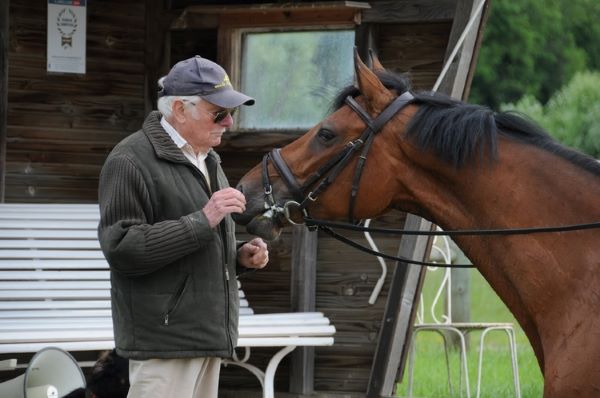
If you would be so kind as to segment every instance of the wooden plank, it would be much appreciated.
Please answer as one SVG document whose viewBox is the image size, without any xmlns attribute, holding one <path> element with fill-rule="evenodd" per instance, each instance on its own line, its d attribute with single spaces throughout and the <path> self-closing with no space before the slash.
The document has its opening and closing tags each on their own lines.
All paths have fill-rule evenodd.
<svg viewBox="0 0 600 398">
<path fill-rule="evenodd" d="M 4 202 L 5 192 L 6 149 L 7 127 L 8 89 L 8 57 L 9 35 L 9 8 L 10 0 L 5 0 L 0 5 L 0 202 Z"/>
<path fill-rule="evenodd" d="M 145 32 L 145 67 L 144 100 L 146 114 L 155 109 L 156 109 L 157 95 L 158 89 L 157 82 L 159 78 L 167 73 L 170 68 L 169 63 L 170 59 L 167 55 L 170 48 L 167 44 L 170 40 L 169 26 L 175 17 L 174 11 L 164 9 L 165 2 L 161 0 L 145 0 L 145 23 L 146 27 Z"/>
<path fill-rule="evenodd" d="M 408 24 L 388 24 L 379 26 L 378 52 L 381 61 L 385 67 L 394 71 L 409 74 L 413 88 L 419 90 L 425 89 L 430 90 L 440 72 L 451 26 L 451 22 L 440 22 L 433 24 L 420 23 Z"/>
<path fill-rule="evenodd" d="M 370 2 L 371 8 L 362 12 L 362 22 L 367 23 L 375 23 L 379 24 L 384 23 L 403 23 L 422 22 L 424 21 L 431 22 L 451 20 L 454 14 L 456 0 L 388 0 L 386 1 L 374 1 Z"/>
<path fill-rule="evenodd" d="M 394 272 L 384 316 L 384 321 L 380 334 L 367 391 L 367 397 L 371 398 L 392 396 L 397 373 L 406 355 L 419 294 L 424 268 L 419 266 L 398 262 Z M 422 261 L 427 255 L 430 238 L 425 236 L 403 236 L 401 240 L 398 255 L 411 259 Z M 433 226 L 430 222 L 409 213 L 404 228 L 410 230 L 430 231 Z"/>
<path fill-rule="evenodd" d="M 293 237 L 291 265 L 291 312 L 310 312 L 315 311 L 316 293 L 317 231 L 310 232 L 305 226 L 293 226 Z M 312 394 L 314 390 L 314 347 L 299 347 L 291 354 L 290 373 L 290 392 L 301 394 Z"/>
<path fill-rule="evenodd" d="M 369 3 L 365 2 L 337 1 L 337 2 L 286 3 L 235 5 L 198 5 L 188 6 L 171 25 L 171 29 L 175 30 L 184 29 L 216 29 L 224 25 L 231 26 L 280 26 L 307 25 L 311 26 L 345 23 L 351 25 L 360 23 L 360 15 L 357 11 L 370 8 Z"/>
<path fill-rule="evenodd" d="M 465 89 L 462 97 L 464 101 L 468 100 L 470 93 L 473 77 L 475 73 L 479 52 L 481 47 L 484 34 L 484 29 L 488 18 L 490 13 L 491 5 L 491 0 L 487 0 L 486 4 L 484 6 L 482 13 L 481 19 L 479 23 L 479 27 L 473 48 L 472 52 L 471 63 L 469 67 L 465 84 Z"/>
<path fill-rule="evenodd" d="M 458 99 L 463 99 L 466 91 L 467 77 L 470 71 L 474 66 L 475 45 L 480 32 L 482 17 L 482 12 L 475 16 L 475 20 L 464 41 L 459 52 L 453 60 L 442 82 L 438 91 L 449 95 Z M 450 34 L 444 62 L 448 62 L 448 60 L 466 26 L 476 10 L 477 6 L 482 2 L 488 0 L 458 0 L 455 16 Z M 489 2 L 488 4 L 483 7 L 489 6 Z"/>
</svg>

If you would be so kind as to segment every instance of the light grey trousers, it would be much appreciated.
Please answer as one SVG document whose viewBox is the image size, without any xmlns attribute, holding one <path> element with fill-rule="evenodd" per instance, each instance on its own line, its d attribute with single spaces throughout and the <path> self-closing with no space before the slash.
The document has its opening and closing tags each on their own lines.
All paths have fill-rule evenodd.
<svg viewBox="0 0 600 398">
<path fill-rule="evenodd" d="M 218 398 L 218 385 L 221 362 L 221 358 L 200 358 L 165 359 L 135 360 L 129 360 L 129 369 L 130 389 L 127 398 Z"/>
</svg>

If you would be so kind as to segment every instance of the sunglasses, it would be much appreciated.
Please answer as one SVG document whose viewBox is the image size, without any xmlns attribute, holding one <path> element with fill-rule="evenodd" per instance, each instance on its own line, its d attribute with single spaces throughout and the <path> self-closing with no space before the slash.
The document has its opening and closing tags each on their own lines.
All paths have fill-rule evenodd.
<svg viewBox="0 0 600 398">
<path fill-rule="evenodd" d="M 235 112 L 237 108 L 232 108 L 234 109 L 224 109 L 219 111 L 213 112 L 207 111 L 202 109 L 203 112 L 210 114 L 213 118 L 213 123 L 217 124 L 221 122 L 229 115 L 233 115 Z M 188 102 L 194 106 L 196 106 L 197 103 L 187 100 L 183 100 L 184 102 Z"/>
</svg>

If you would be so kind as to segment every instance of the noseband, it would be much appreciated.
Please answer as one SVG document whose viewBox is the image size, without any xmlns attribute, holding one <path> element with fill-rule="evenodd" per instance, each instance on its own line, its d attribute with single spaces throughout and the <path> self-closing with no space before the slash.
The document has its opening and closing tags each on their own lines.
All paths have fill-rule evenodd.
<svg viewBox="0 0 600 398">
<path fill-rule="evenodd" d="M 330 159 L 304 182 L 304 184 L 300 184 L 281 155 L 279 147 L 274 149 L 263 157 L 262 166 L 262 176 L 265 199 L 265 209 L 275 214 L 282 213 L 288 221 L 294 224 L 303 224 L 305 219 L 308 215 L 307 206 L 317 200 L 318 196 L 334 181 L 358 151 L 362 148 L 355 170 L 349 202 L 348 220 L 354 224 L 354 208 L 359 185 L 365 163 L 375 135 L 403 108 L 414 98 L 410 92 L 406 92 L 396 98 L 374 119 L 349 95 L 344 101 L 364 122 L 367 126 L 359 138 L 349 141 L 342 150 Z M 292 195 L 294 200 L 286 202 L 283 207 L 278 206 L 274 198 L 268 172 L 269 160 L 272 164 Z"/>
</svg>

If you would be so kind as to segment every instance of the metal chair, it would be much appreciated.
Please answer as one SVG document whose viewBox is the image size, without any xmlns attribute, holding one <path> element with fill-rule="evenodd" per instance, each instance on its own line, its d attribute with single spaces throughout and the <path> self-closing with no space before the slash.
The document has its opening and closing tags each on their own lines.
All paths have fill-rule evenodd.
<svg viewBox="0 0 600 398">
<path fill-rule="evenodd" d="M 489 332 L 498 330 L 506 332 L 511 357 L 515 397 L 521 398 L 515 335 L 512 323 L 466 322 L 453 322 L 452 317 L 451 287 L 452 281 L 450 268 L 442 268 L 428 267 L 428 273 L 440 270 L 444 273 L 439 287 L 431 304 L 430 311 L 433 322 L 425 323 L 424 318 L 425 307 L 422 295 L 419 309 L 417 313 L 417 320 L 414 326 L 410 346 L 408 369 L 408 384 L 407 389 L 408 396 L 412 398 L 413 386 L 413 379 L 416 339 L 418 333 L 424 331 L 431 331 L 439 333 L 443 337 L 448 377 L 448 385 L 451 396 L 455 396 L 451 379 L 448 349 L 448 338 L 450 333 L 458 336 L 460 365 L 459 384 L 459 396 L 463 396 L 462 384 L 464 380 L 464 391 L 467 398 L 471 397 L 468 369 L 466 336 L 472 331 L 481 331 L 479 342 L 479 352 L 477 374 L 476 398 L 480 398 L 482 369 L 485 339 Z M 449 239 L 443 235 L 435 238 L 430 261 L 442 261 L 446 264 L 452 264 L 452 252 Z M 440 316 L 435 313 L 442 294 L 446 294 L 446 304 Z"/>
</svg>

